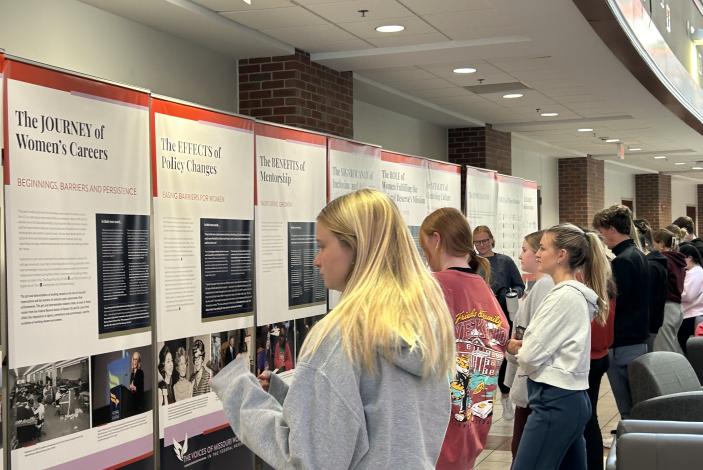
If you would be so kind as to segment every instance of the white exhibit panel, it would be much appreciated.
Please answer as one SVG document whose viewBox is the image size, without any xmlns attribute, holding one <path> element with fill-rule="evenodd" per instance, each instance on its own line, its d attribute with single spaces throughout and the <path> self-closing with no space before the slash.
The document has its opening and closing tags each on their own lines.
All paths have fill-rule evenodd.
<svg viewBox="0 0 703 470">
<path fill-rule="evenodd" d="M 497 209 L 497 173 L 494 171 L 471 167 L 466 166 L 466 214 L 472 230 L 477 226 L 484 225 L 489 227 L 493 232 L 497 219 L 496 215 Z"/>
<path fill-rule="evenodd" d="M 523 208 L 521 216 L 521 239 L 529 234 L 539 230 L 538 203 L 538 187 L 536 182 L 527 180 L 522 180 L 523 204 Z"/>
<path fill-rule="evenodd" d="M 428 163 L 428 210 L 430 213 L 437 209 L 445 207 L 451 207 L 461 211 L 461 166 L 456 164 L 446 163 L 430 160 Z"/>
<path fill-rule="evenodd" d="M 162 98 L 154 98 L 151 103 L 153 132 L 152 156 L 155 264 L 157 349 L 152 366 L 156 368 L 161 468 L 185 467 L 202 470 L 214 466 L 249 469 L 253 466 L 253 455 L 233 433 L 224 414 L 221 403 L 210 387 L 210 380 L 239 354 L 249 354 L 253 329 L 254 311 L 254 121 Z"/>
<path fill-rule="evenodd" d="M 381 161 L 382 190 L 391 197 L 398 207 L 411 233 L 420 254 L 422 254 L 419 239 L 421 225 L 428 212 L 427 196 L 428 192 L 427 178 L 427 159 L 386 151 L 382 151 Z"/>
<path fill-rule="evenodd" d="M 153 421 L 152 398 L 155 389 L 149 367 L 152 361 L 150 296 L 150 263 L 149 94 L 16 61 L 8 60 L 5 65 L 7 146 L 4 176 L 6 211 L 9 386 L 14 400 L 8 413 L 12 467 L 17 469 L 52 468 L 102 468 L 129 465 L 153 466 Z"/>
<path fill-rule="evenodd" d="M 327 173 L 326 137 L 320 135 L 278 126 L 257 123 L 255 127 L 256 133 L 256 290 L 257 294 L 256 321 L 259 326 L 283 323 L 286 335 L 291 332 L 290 324 L 291 320 L 325 314 L 327 306 L 327 292 L 318 268 L 314 267 L 314 259 L 318 250 L 315 232 L 316 218 L 326 203 Z M 271 336 L 278 338 L 282 325 L 271 327 Z"/>
<path fill-rule="evenodd" d="M 328 138 L 328 202 L 341 196 L 359 189 L 368 188 L 381 190 L 381 149 L 375 146 L 334 138 Z M 328 291 L 328 310 L 332 309 L 338 304 L 341 293 L 337 291 Z"/>
<path fill-rule="evenodd" d="M 522 238 L 526 235 L 522 233 L 523 195 L 523 179 L 515 177 L 498 174 L 496 179 L 497 183 L 497 205 L 496 224 L 494 229 L 492 229 L 496 243 L 494 251 L 510 256 L 517 264 L 522 244 Z"/>
</svg>

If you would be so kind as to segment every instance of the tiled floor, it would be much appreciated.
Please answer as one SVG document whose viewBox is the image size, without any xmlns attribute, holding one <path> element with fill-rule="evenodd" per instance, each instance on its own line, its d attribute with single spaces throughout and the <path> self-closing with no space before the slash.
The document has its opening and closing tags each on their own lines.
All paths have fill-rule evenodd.
<svg viewBox="0 0 703 470">
<path fill-rule="evenodd" d="M 510 447 L 513 425 L 513 421 L 508 421 L 502 418 L 502 405 L 499 397 L 494 410 L 493 421 L 486 448 L 476 460 L 475 470 L 509 470 L 512 459 Z M 605 375 L 601 387 L 598 408 L 598 415 L 604 442 L 611 439 L 610 430 L 615 429 L 619 420 L 619 416 L 612 391 Z M 604 456 L 607 455 L 607 449 L 604 449 Z"/>
</svg>

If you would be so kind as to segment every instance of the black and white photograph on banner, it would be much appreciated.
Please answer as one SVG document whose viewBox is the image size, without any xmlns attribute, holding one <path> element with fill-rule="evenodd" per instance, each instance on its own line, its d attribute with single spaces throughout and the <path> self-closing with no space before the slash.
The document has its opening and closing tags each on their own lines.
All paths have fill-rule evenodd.
<svg viewBox="0 0 703 470">
<path fill-rule="evenodd" d="M 275 373 L 282 373 L 288 371 L 293 370 L 295 366 L 295 359 L 293 354 L 294 346 L 294 339 L 293 322 L 288 321 L 258 327 L 257 333 L 256 362 L 257 375 L 265 370 L 269 370 Z"/>
<path fill-rule="evenodd" d="M 244 354 L 248 356 L 250 365 L 252 364 L 251 345 L 253 328 L 241 329 L 227 331 L 211 334 L 211 350 L 212 358 L 211 362 L 213 375 L 216 375 L 221 369 L 225 367 L 231 362 L 240 354 Z"/>
<path fill-rule="evenodd" d="M 134 416 L 152 410 L 152 397 L 153 385 L 152 374 L 148 372 L 147 365 L 152 363 L 152 348 L 150 345 L 91 356 L 91 369 L 92 425 L 95 427 Z"/>
<path fill-rule="evenodd" d="M 295 320 L 295 334 L 296 348 L 295 355 L 296 359 L 299 358 L 301 349 L 304 342 L 308 334 L 314 325 L 325 317 L 326 313 L 325 315 L 321 315 L 309 317 L 304 318 Z"/>
<path fill-rule="evenodd" d="M 90 428 L 90 407 L 88 358 L 76 358 L 57 362 L 19 368 L 10 371 L 9 422 L 9 447 L 13 449 L 26 447 L 85 430 Z"/>
<path fill-rule="evenodd" d="M 172 340 L 157 343 L 158 353 L 156 358 L 158 405 L 163 406 L 187 399 L 210 392 L 210 382 L 213 375 L 214 364 L 211 351 L 211 339 L 209 335 L 191 337 Z"/>
</svg>

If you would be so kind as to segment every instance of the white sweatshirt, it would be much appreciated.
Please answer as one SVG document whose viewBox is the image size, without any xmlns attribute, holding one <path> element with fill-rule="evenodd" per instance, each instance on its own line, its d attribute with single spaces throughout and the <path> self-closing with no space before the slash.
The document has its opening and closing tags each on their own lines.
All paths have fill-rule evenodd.
<svg viewBox="0 0 703 470">
<path fill-rule="evenodd" d="M 590 367 L 591 321 L 597 309 L 597 293 L 578 281 L 565 281 L 556 285 L 544 299 L 532 317 L 530 323 L 525 332 L 522 346 L 517 355 L 518 366 L 534 381 L 569 390 L 587 390 L 589 386 L 588 377 Z"/>
<path fill-rule="evenodd" d="M 686 272 L 684 283 L 684 287 L 681 298 L 681 303 L 684 313 L 684 318 L 689 318 L 703 315 L 703 268 L 697 265 Z"/>
</svg>

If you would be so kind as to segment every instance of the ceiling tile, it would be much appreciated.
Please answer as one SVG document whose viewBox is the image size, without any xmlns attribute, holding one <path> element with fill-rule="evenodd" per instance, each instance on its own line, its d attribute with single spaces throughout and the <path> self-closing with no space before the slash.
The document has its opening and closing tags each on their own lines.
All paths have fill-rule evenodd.
<svg viewBox="0 0 703 470">
<path fill-rule="evenodd" d="M 382 22 L 386 24 L 399 24 L 406 28 L 404 31 L 396 33 L 382 33 L 374 30 L 379 25 L 378 21 L 372 20 L 348 23 L 340 23 L 341 27 L 360 37 L 367 39 L 379 40 L 379 38 L 403 38 L 414 35 L 418 35 L 430 33 L 436 33 L 436 31 L 429 25 L 416 16 L 388 18 Z M 447 40 L 443 36 L 441 40 Z M 397 40 L 394 40 L 398 46 Z"/>
<path fill-rule="evenodd" d="M 388 37 L 364 38 L 378 47 L 394 47 L 411 46 L 421 44 L 425 44 L 443 42 L 447 41 L 447 38 L 438 32 L 428 32 L 430 33 L 407 35 L 402 37 L 398 36 Z"/>
<path fill-rule="evenodd" d="M 295 5 L 289 0 L 253 0 L 251 5 L 249 5 L 242 0 L 192 0 L 192 1 L 216 12 L 235 11 L 246 11 L 264 9 L 286 7 L 291 7 Z"/>
<path fill-rule="evenodd" d="M 310 10 L 332 22 L 337 23 L 366 22 L 376 22 L 377 27 L 384 20 L 389 19 L 410 17 L 415 14 L 403 6 L 398 2 L 394 0 L 368 0 L 364 1 L 343 2 L 316 4 L 307 6 Z M 368 10 L 364 18 L 359 11 L 363 9 Z"/>
<path fill-rule="evenodd" d="M 428 72 L 417 67 L 392 67 L 394 68 L 382 69 L 359 70 L 359 74 L 378 81 L 412 80 L 420 80 L 436 78 L 436 77 Z M 444 86 L 450 86 L 449 84 Z"/>
<path fill-rule="evenodd" d="M 491 8 L 495 5 L 493 0 L 443 0 L 439 1 L 417 0 L 402 0 L 402 3 L 413 11 L 418 14 L 425 14 L 440 13 L 455 12 L 471 10 L 478 10 Z"/>
<path fill-rule="evenodd" d="M 298 48 L 309 52 L 307 46 L 317 44 L 322 45 L 327 42 L 331 43 L 335 42 L 339 43 L 345 41 L 359 41 L 357 38 L 336 26 L 329 24 L 320 24 L 310 26 L 286 28 L 266 29 L 261 31 L 282 41 L 293 44 Z M 366 42 L 360 41 L 364 45 L 360 47 L 365 48 L 371 47 Z"/>
<path fill-rule="evenodd" d="M 287 28 L 292 26 L 299 27 L 327 24 L 325 20 L 299 6 L 291 7 L 277 8 L 262 10 L 256 10 L 222 13 L 222 15 L 236 22 L 258 30 L 267 30 L 283 28 Z"/>
<path fill-rule="evenodd" d="M 444 88 L 449 84 L 446 80 L 439 78 L 433 78 L 426 80 L 408 80 L 398 81 L 394 83 L 391 82 L 390 86 L 404 91 L 408 91 L 426 89 L 433 89 L 431 88 L 440 89 Z"/>
</svg>

